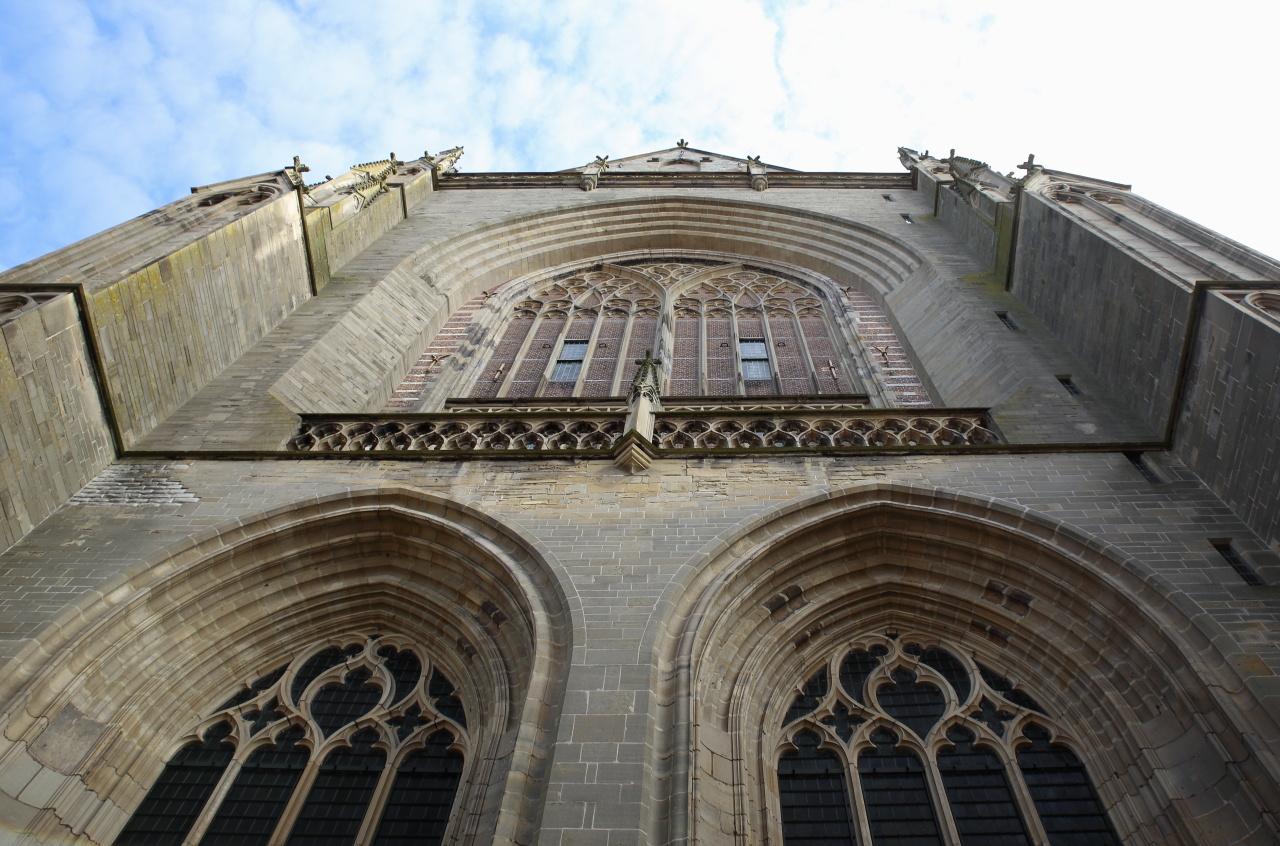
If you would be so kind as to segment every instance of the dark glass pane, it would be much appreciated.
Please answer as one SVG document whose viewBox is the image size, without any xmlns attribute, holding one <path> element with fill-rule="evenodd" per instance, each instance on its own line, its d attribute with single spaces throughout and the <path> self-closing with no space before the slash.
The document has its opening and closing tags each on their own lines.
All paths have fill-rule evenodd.
<svg viewBox="0 0 1280 846">
<path fill-rule="evenodd" d="M 833 714 L 821 719 L 822 723 L 831 727 L 841 739 L 847 743 L 851 738 L 857 726 L 866 721 L 861 717 L 850 713 L 846 706 L 842 703 L 837 703 L 832 710 Z"/>
<path fill-rule="evenodd" d="M 1010 711 L 1004 709 L 987 697 L 983 696 L 980 701 L 978 710 L 971 712 L 970 716 L 984 723 L 997 735 L 1003 737 L 1005 725 L 1015 715 Z"/>
<path fill-rule="evenodd" d="M 744 339 L 739 341 L 739 349 L 741 358 L 746 359 L 767 359 L 767 355 L 765 342 L 761 339 Z"/>
<path fill-rule="evenodd" d="M 201 842 L 201 846 L 255 846 L 268 842 L 309 758 L 309 750 L 294 744 L 303 738 L 303 730 L 295 727 L 281 733 L 274 745 L 258 748 L 246 760 Z"/>
<path fill-rule="evenodd" d="M 1033 743 L 1018 751 L 1018 761 L 1024 780 L 1052 846 L 1118 846 L 1119 842 L 1082 764 L 1072 751 L 1063 746 L 1049 743 L 1049 731 L 1030 724 L 1023 732 Z"/>
<path fill-rule="evenodd" d="M 326 685 L 317 692 L 310 706 L 312 716 L 325 735 L 329 736 L 344 726 L 367 713 L 378 703 L 382 695 L 381 689 L 371 681 L 372 674 L 365 668 L 348 673 L 343 683 Z"/>
<path fill-rule="evenodd" d="M 1028 694 L 1020 688 L 1016 688 L 1010 680 L 979 663 L 979 670 L 985 682 L 1005 699 L 1022 707 L 1047 715 L 1046 711 Z"/>
<path fill-rule="evenodd" d="M 856 842 L 844 769 L 838 757 L 832 751 L 819 749 L 819 737 L 812 732 L 802 730 L 794 737 L 799 750 L 785 752 L 779 759 L 778 772 L 783 838 L 786 846 L 844 846 Z"/>
<path fill-rule="evenodd" d="M 434 733 L 423 749 L 409 754 L 398 768 L 373 842 L 375 846 L 432 846 L 441 843 L 448 823 L 458 787 L 463 766 L 462 756 L 447 749 L 453 739 L 447 731 Z"/>
<path fill-rule="evenodd" d="M 963 704 L 968 697 L 971 690 L 971 682 L 968 672 L 961 661 L 949 652 L 938 647 L 931 647 L 921 652 L 919 656 L 921 662 L 929 666 L 940 674 L 949 682 L 956 693 L 959 702 Z"/>
<path fill-rule="evenodd" d="M 549 381 L 558 383 L 573 382 L 577 380 L 581 367 L 581 363 L 576 361 L 558 361 L 555 365 Z"/>
<path fill-rule="evenodd" d="M 563 345 L 558 361 L 576 361 L 580 362 L 585 359 L 589 341 L 581 340 L 583 341 L 566 341 Z"/>
<path fill-rule="evenodd" d="M 882 646 L 877 645 L 868 650 L 854 650 L 847 654 L 840 667 L 840 682 L 845 691 L 861 703 L 866 703 L 864 688 L 867 679 L 880 662 L 880 658 L 888 651 Z"/>
<path fill-rule="evenodd" d="M 401 701 L 415 686 L 422 674 L 422 665 L 418 658 L 410 650 L 399 650 L 389 647 L 385 647 L 379 651 L 379 655 L 383 657 L 386 666 L 390 671 L 395 681 L 395 690 L 392 703 Z"/>
<path fill-rule="evenodd" d="M 879 846 L 931 846 L 942 842 L 928 790 L 924 766 L 914 753 L 906 749 L 896 748 L 897 738 L 888 731 L 878 730 L 870 737 L 876 749 L 863 752 L 859 758 L 858 768 L 873 844 Z"/>
<path fill-rule="evenodd" d="M 234 753 L 233 744 L 224 741 L 232 731 L 228 724 L 220 723 L 207 731 L 202 741 L 187 744 L 172 757 L 115 842 L 116 846 L 163 846 L 180 844 L 212 794 Z"/>
<path fill-rule="evenodd" d="M 428 693 L 432 698 L 437 709 L 443 714 L 465 728 L 467 723 L 464 707 L 451 682 L 439 671 L 435 669 L 429 682 Z"/>
<path fill-rule="evenodd" d="M 828 687 L 828 670 L 824 667 L 806 682 L 801 692 L 796 696 L 785 715 L 782 724 L 785 725 L 815 710 L 821 699 L 826 695 Z"/>
<path fill-rule="evenodd" d="M 768 360 L 743 359 L 742 364 L 743 379 L 749 381 L 759 381 L 771 379 L 772 375 Z"/>
<path fill-rule="evenodd" d="M 218 708 L 220 710 L 245 703 L 252 699 L 259 693 L 276 683 L 287 669 L 287 665 L 278 668 L 258 679 L 252 685 L 241 690 Z"/>
<path fill-rule="evenodd" d="M 893 684 L 881 686 L 877 692 L 877 698 L 886 713 L 906 725 L 922 739 L 945 712 L 945 700 L 940 690 L 932 684 L 918 681 L 915 673 L 900 668 L 892 672 Z"/>
<path fill-rule="evenodd" d="M 291 689 L 292 698 L 294 702 L 298 701 L 306 687 L 324 671 L 344 661 L 345 657 L 344 651 L 336 647 L 331 647 L 318 652 L 305 662 L 294 679 Z"/>
<path fill-rule="evenodd" d="M 272 723 L 282 718 L 283 714 L 279 709 L 279 702 L 273 697 L 259 709 L 251 711 L 245 715 L 250 721 L 249 731 L 251 736 L 257 734 Z"/>
<path fill-rule="evenodd" d="M 938 753 L 938 765 L 951 811 L 963 844 L 967 846 L 1021 846 L 1030 842 L 1003 767 L 995 753 L 988 749 L 973 747 L 974 734 L 964 729 L 952 728 L 946 735 L 955 745 Z"/>
<path fill-rule="evenodd" d="M 366 729 L 354 734 L 351 748 L 340 748 L 330 752 L 320 766 L 306 800 L 294 824 L 287 843 L 291 846 L 338 846 L 352 843 L 358 833 L 384 766 L 384 752 L 371 747 L 378 738 L 377 731 Z"/>
</svg>

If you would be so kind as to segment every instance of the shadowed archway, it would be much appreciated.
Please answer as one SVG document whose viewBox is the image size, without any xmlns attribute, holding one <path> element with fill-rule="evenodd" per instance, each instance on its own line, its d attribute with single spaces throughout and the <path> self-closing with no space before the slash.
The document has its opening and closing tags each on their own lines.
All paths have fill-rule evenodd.
<svg viewBox="0 0 1280 846">
<path fill-rule="evenodd" d="M 1071 734 L 1121 838 L 1136 843 L 1265 842 L 1276 835 L 1263 813 L 1279 787 L 1274 721 L 1212 641 L 1226 633 L 1185 610 L 1177 591 L 1130 558 L 1062 524 L 995 500 L 899 484 L 870 484 L 819 496 L 760 519 L 700 555 L 664 597 L 665 621 L 651 633 L 656 654 L 650 830 L 653 843 L 779 843 L 777 798 L 769 789 L 773 750 L 764 748 L 766 715 L 776 715 L 827 656 L 871 632 L 906 630 L 955 645 L 971 658 L 1033 686 Z"/>
<path fill-rule="evenodd" d="M 47 796 L 18 796 L 38 809 L 23 827 L 31 842 L 111 842 L 173 751 L 188 740 L 194 726 L 229 694 L 318 640 L 346 633 L 387 634 L 417 644 L 456 683 L 474 733 L 474 766 L 457 802 L 459 842 L 529 841 L 538 826 L 568 661 L 573 609 L 546 558 L 504 526 L 465 506 L 409 489 L 385 488 L 294 503 L 199 538 L 122 577 L 103 597 L 94 596 L 20 656 L 3 690 L 7 765 L 35 768 L 48 787 Z"/>
</svg>

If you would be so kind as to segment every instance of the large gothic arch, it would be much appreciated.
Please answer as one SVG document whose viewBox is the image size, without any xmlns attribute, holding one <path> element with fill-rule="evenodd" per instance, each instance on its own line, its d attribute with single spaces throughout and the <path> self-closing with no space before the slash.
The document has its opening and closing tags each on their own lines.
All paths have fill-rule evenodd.
<svg viewBox="0 0 1280 846">
<path fill-rule="evenodd" d="M 111 842 L 174 751 L 193 737 L 193 728 L 229 694 L 320 641 L 344 635 L 385 634 L 417 645 L 455 682 L 475 729 L 465 783 L 456 802 L 452 842 L 530 841 L 539 824 L 576 611 L 546 555 L 499 523 L 465 506 L 411 489 L 383 488 L 290 504 L 184 543 L 154 562 L 135 568 L 74 612 L 18 658 L 0 693 L 9 759 L 37 769 L 48 788 L 43 810 L 23 828 L 31 842 Z"/>
<path fill-rule="evenodd" d="M 806 278 L 823 277 L 839 288 L 850 286 L 879 300 L 917 276 L 937 274 L 937 269 L 913 247 L 886 231 L 862 223 L 774 203 L 685 196 L 662 196 L 601 201 L 593 200 L 509 217 L 459 233 L 432 236 L 400 256 L 395 265 L 378 271 L 381 280 L 271 387 L 273 395 L 294 411 L 375 411 L 385 399 L 378 391 L 399 381 L 403 371 L 462 304 L 513 281 L 614 256 L 651 254 L 678 255 L 718 254 Z M 368 327 L 380 322 L 391 309 L 400 314 L 404 301 L 416 305 L 400 332 L 386 337 L 371 336 Z M 334 385 L 332 392 L 319 397 L 317 386 Z M 373 368 L 383 377 L 372 383 L 367 373 Z"/>
<path fill-rule="evenodd" d="M 650 633 L 656 660 L 650 770 L 650 836 L 653 843 L 780 843 L 773 747 L 765 748 L 766 719 L 774 719 L 826 656 L 875 632 L 910 632 L 956 645 L 971 657 L 1033 687 L 1075 742 L 1121 839 L 1135 843 L 1271 842 L 1276 834 L 1265 813 L 1280 790 L 1274 719 L 1215 645 L 1216 625 L 1187 613 L 1177 591 L 1139 563 L 1063 524 L 991 499 L 894 483 L 865 485 L 812 498 L 757 520 L 698 556 L 666 593 Z M 1266 725 L 1268 738 L 1246 727 Z"/>
</svg>

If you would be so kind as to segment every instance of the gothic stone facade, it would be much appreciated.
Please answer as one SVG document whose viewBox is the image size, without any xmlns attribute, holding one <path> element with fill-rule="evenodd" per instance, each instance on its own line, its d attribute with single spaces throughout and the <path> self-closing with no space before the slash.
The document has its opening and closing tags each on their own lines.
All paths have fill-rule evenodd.
<svg viewBox="0 0 1280 846">
<path fill-rule="evenodd" d="M 1027 163 L 1016 180 L 971 159 L 901 150 L 899 173 L 802 172 L 680 145 L 554 173 L 459 173 L 460 148 L 406 162 L 392 156 L 308 186 L 302 164 L 214 186 L 0 276 L 0 839 L 14 843 L 517 843 L 521 844 L 990 843 L 1263 844 L 1280 840 L 1280 265 L 1112 183 Z"/>
</svg>

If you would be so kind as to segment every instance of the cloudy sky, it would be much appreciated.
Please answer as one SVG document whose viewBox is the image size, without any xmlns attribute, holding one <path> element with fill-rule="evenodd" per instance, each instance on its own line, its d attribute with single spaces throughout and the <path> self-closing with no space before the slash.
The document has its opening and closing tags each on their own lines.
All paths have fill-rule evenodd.
<svg viewBox="0 0 1280 846">
<path fill-rule="evenodd" d="M 1051 167 L 1132 183 L 1141 194 L 1265 252 L 1280 256 L 1280 235 L 1266 181 L 1280 118 L 1276 105 L 1278 3 L 1028 2 L 911 3 L 654 0 L 647 2 L 449 2 L 229 0 L 141 3 L 110 0 L 0 0 L 0 267 L 11 266 L 177 198 L 195 185 L 279 168 L 299 153 L 318 176 L 395 151 L 402 159 L 462 143 L 462 170 L 553 170 L 580 164 L 598 153 L 619 156 L 667 146 L 681 136 L 700 147 L 806 169 L 897 171 L 898 145 L 971 155 L 1007 172 L 1031 153 Z"/>
</svg>

